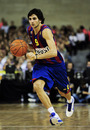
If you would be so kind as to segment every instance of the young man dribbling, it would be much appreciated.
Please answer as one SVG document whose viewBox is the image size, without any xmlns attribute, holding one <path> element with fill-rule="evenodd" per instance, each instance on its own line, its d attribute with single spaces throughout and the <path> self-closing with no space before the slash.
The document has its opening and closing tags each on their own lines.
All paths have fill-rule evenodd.
<svg viewBox="0 0 90 130">
<path fill-rule="evenodd" d="M 45 92 L 44 89 L 45 84 L 47 85 L 49 89 L 50 89 L 57 86 L 57 88 L 60 94 L 66 98 L 67 100 L 66 116 L 68 117 L 72 116 L 72 115 L 74 111 L 74 99 L 71 95 L 69 84 L 67 77 L 66 69 L 64 61 L 61 55 L 58 51 L 57 49 L 55 40 L 53 34 L 51 30 L 47 25 L 43 24 L 44 22 L 44 17 L 42 11 L 39 9 L 33 8 L 35 9 L 30 10 L 29 14 L 28 12 L 28 17 L 30 25 L 27 29 L 28 34 L 29 34 L 32 44 L 32 46 L 30 46 L 30 49 L 34 49 L 35 53 L 34 52 L 30 52 L 26 54 L 27 58 L 31 60 L 36 60 L 36 64 L 34 65 L 32 77 L 33 85 L 33 87 L 37 94 L 40 100 L 50 114 L 50 123 L 53 125 L 62 124 L 63 122 L 55 111 L 53 107 L 49 98 Z"/>
</svg>

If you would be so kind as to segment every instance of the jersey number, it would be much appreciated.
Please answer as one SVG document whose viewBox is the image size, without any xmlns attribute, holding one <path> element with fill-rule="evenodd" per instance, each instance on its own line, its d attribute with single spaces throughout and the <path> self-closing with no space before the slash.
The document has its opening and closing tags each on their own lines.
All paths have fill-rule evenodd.
<svg viewBox="0 0 90 130">
<path fill-rule="evenodd" d="M 67 85 L 67 90 L 69 90 L 69 85 Z"/>
<path fill-rule="evenodd" d="M 39 46 L 38 40 L 36 38 L 35 41 L 36 46 Z"/>
</svg>

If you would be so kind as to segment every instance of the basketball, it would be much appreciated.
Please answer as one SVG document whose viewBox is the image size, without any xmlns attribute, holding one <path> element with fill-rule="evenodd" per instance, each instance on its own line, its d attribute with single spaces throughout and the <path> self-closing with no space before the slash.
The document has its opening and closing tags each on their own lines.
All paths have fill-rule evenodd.
<svg viewBox="0 0 90 130">
<path fill-rule="evenodd" d="M 28 47 L 26 42 L 24 40 L 18 39 L 16 40 L 14 40 L 10 45 L 10 50 L 13 55 L 17 57 L 20 57 L 26 54 L 27 50 Z"/>
</svg>

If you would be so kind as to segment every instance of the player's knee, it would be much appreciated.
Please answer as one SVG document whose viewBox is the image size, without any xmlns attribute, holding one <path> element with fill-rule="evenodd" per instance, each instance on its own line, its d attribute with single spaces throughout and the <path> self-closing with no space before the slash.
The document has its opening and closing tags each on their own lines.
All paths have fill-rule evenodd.
<svg viewBox="0 0 90 130">
<path fill-rule="evenodd" d="M 41 92 L 43 90 L 45 83 L 43 80 L 36 80 L 33 85 L 34 91 L 39 92 Z"/>
<path fill-rule="evenodd" d="M 42 88 L 40 84 L 39 83 L 35 83 L 33 87 L 34 87 L 34 91 L 37 92 L 41 90 Z"/>
</svg>

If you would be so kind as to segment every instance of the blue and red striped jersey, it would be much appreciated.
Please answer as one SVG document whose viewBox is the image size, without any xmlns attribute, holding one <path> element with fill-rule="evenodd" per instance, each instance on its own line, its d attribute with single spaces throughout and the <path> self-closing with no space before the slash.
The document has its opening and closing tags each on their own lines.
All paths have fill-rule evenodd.
<svg viewBox="0 0 90 130">
<path fill-rule="evenodd" d="M 27 33 L 28 33 L 33 46 L 33 48 L 34 48 L 37 55 L 45 53 L 48 51 L 49 51 L 49 49 L 48 45 L 46 41 L 43 37 L 42 35 L 42 31 L 47 28 L 51 30 L 47 25 L 43 24 L 41 27 L 40 31 L 36 34 L 38 35 L 35 35 L 32 27 L 30 26 L 27 27 Z M 36 62 L 42 64 L 57 64 L 62 62 L 63 60 L 63 59 L 59 51 L 57 49 L 57 56 L 52 58 L 44 59 L 37 59 Z M 56 44 L 55 38 L 53 36 L 55 43 Z"/>
</svg>

